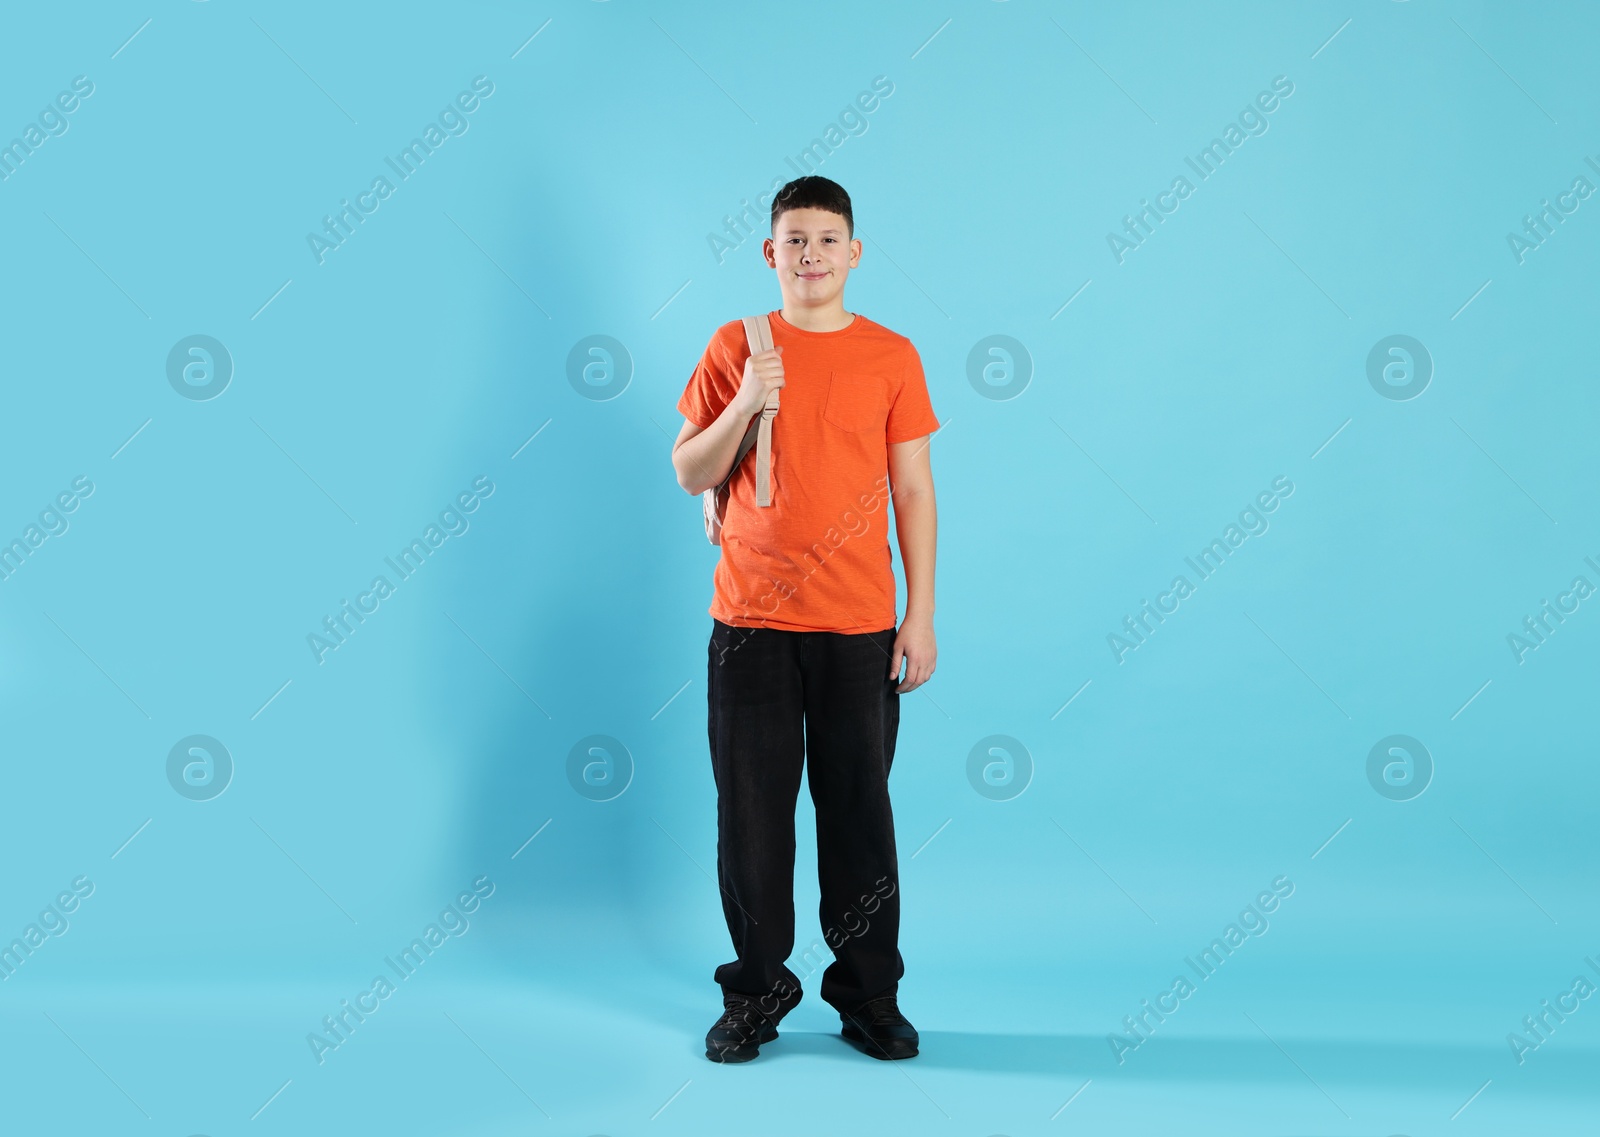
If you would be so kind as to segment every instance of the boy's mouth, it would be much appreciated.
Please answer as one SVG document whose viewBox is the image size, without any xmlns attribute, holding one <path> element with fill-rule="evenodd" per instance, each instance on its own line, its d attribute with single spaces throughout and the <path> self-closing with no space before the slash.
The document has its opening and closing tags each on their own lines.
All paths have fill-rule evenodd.
<svg viewBox="0 0 1600 1137">
<path fill-rule="evenodd" d="M 808 280 L 819 280 L 829 274 L 825 271 L 821 272 L 809 273 L 803 272 L 799 273 L 800 278 Z"/>
</svg>

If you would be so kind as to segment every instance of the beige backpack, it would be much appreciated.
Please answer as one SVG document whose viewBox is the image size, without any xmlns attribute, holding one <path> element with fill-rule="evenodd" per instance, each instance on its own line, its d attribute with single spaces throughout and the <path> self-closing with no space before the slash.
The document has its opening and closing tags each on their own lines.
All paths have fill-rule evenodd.
<svg viewBox="0 0 1600 1137">
<path fill-rule="evenodd" d="M 766 404 L 758 416 L 754 416 L 742 439 L 727 477 L 715 487 L 704 491 L 702 495 L 706 534 L 711 544 L 721 545 L 721 530 L 730 491 L 727 486 L 753 444 L 756 451 L 756 504 L 763 507 L 771 505 L 770 471 L 772 422 L 779 408 L 779 391 L 775 388 L 769 395 Z M 743 322 L 751 355 L 771 349 L 773 344 L 768 316 L 744 317 Z"/>
</svg>

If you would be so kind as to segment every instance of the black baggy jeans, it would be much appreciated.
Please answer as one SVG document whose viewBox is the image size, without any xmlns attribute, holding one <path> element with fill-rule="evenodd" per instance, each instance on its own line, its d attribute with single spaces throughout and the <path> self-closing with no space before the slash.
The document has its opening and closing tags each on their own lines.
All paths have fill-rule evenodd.
<svg viewBox="0 0 1600 1137">
<path fill-rule="evenodd" d="M 738 959 L 718 966 L 713 976 L 725 994 L 747 994 L 775 1021 L 801 1000 L 801 981 L 786 964 L 794 945 L 795 810 L 803 765 L 815 809 L 822 940 L 836 957 L 823 973 L 820 997 L 839 1011 L 849 1011 L 868 999 L 895 994 L 905 968 L 898 947 L 900 905 L 897 858 L 888 783 L 899 724 L 898 680 L 887 676 L 897 629 L 865 633 L 805 632 L 733 626 L 714 619 L 708 658 L 709 738 L 718 802 L 717 874 L 726 921 Z"/>
</svg>

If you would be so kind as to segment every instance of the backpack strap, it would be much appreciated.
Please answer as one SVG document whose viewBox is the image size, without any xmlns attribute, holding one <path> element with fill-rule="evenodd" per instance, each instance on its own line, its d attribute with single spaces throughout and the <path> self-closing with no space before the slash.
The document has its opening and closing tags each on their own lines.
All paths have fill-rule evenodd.
<svg viewBox="0 0 1600 1137">
<path fill-rule="evenodd" d="M 772 421 L 779 409 L 779 391 L 774 389 L 769 394 L 758 421 L 751 425 L 757 430 L 756 505 L 771 506 L 771 480 L 770 476 L 771 458 Z M 765 314 L 742 318 L 751 354 L 772 349 L 773 345 L 769 318 Z"/>
<path fill-rule="evenodd" d="M 770 394 L 766 405 L 759 416 L 753 416 L 737 450 L 728 474 L 716 488 L 720 492 L 731 479 L 751 447 L 755 445 L 757 453 L 757 504 L 765 507 L 771 505 L 770 478 L 771 424 L 778 409 L 778 391 L 774 389 Z M 745 317 L 743 321 L 751 355 L 773 347 L 768 317 L 764 316 Z"/>
<path fill-rule="evenodd" d="M 732 478 L 742 460 L 756 442 L 761 419 L 754 416 L 742 439 L 737 451 L 736 456 L 728 474 L 716 488 L 720 492 Z"/>
</svg>

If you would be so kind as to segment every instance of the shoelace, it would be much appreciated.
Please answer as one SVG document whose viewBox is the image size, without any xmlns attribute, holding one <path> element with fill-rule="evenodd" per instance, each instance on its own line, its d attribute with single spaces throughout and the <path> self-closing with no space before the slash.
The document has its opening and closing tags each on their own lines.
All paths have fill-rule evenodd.
<svg viewBox="0 0 1600 1137">
<path fill-rule="evenodd" d="M 900 1022 L 903 1017 L 898 1009 L 895 997 L 883 997 L 869 1002 L 856 1010 L 851 1016 L 864 1025 L 877 1025 Z"/>
<path fill-rule="evenodd" d="M 759 1031 L 762 1023 L 769 1019 L 752 1000 L 734 1000 L 726 1005 L 725 1010 L 713 1029 L 729 1028 L 746 1032 L 753 1036 Z"/>
</svg>

